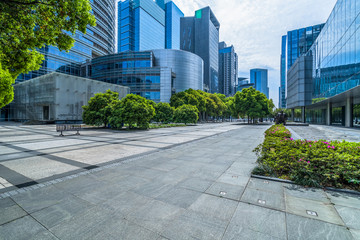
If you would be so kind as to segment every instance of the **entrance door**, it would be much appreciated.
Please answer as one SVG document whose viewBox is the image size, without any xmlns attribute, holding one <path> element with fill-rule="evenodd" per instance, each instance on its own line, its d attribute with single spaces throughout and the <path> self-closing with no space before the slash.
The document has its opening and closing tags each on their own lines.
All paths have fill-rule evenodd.
<svg viewBox="0 0 360 240">
<path fill-rule="evenodd" d="M 49 120 L 49 106 L 43 106 L 43 120 Z"/>
</svg>

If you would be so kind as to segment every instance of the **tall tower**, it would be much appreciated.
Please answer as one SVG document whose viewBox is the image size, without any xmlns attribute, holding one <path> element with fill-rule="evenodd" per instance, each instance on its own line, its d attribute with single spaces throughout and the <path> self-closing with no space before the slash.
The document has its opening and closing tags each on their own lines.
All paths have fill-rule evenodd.
<svg viewBox="0 0 360 240">
<path fill-rule="evenodd" d="M 235 94 L 235 87 L 238 76 L 237 71 L 238 73 L 238 58 L 233 46 L 229 46 L 228 48 L 225 42 L 221 42 L 220 44 L 219 42 L 219 93 L 225 94 L 227 96 L 231 96 Z"/>
<path fill-rule="evenodd" d="M 181 28 L 180 39 L 181 49 L 187 51 L 194 53 L 201 57 L 204 61 L 204 90 L 212 93 L 219 92 L 218 70 L 219 68 L 219 52 L 218 48 L 219 40 L 219 34 L 220 24 L 216 18 L 210 7 L 207 7 L 196 11 L 194 17 L 189 17 L 181 18 Z"/>
<path fill-rule="evenodd" d="M 251 69 L 250 72 L 250 82 L 254 84 L 256 90 L 257 90 L 265 94 L 268 99 L 269 99 L 269 95 L 268 78 L 268 70 L 266 69 Z"/>
</svg>

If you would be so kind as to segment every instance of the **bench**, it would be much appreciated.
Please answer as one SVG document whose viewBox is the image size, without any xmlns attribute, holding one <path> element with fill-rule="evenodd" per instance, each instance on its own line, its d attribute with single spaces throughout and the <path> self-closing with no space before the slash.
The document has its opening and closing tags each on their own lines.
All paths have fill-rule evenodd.
<svg viewBox="0 0 360 240">
<path fill-rule="evenodd" d="M 59 136 L 64 136 L 63 133 L 63 131 L 76 131 L 76 134 L 74 135 L 80 135 L 79 131 L 83 130 L 82 129 L 80 124 L 57 124 L 56 127 L 56 131 L 61 133 L 60 134 Z"/>
</svg>

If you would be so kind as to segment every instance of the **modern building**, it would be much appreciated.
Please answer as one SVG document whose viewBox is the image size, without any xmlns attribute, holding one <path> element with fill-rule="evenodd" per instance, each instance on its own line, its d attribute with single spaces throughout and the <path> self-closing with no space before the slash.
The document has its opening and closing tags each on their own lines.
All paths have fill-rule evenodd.
<svg viewBox="0 0 360 240">
<path fill-rule="evenodd" d="M 219 93 L 225 94 L 227 96 L 231 96 L 235 94 L 236 92 L 236 82 L 238 78 L 238 57 L 236 53 L 235 54 L 234 46 L 230 46 L 228 47 L 225 42 L 221 42 L 220 44 L 219 42 L 219 78 L 218 76 L 219 82 Z"/>
<path fill-rule="evenodd" d="M 57 48 L 53 46 L 46 46 L 38 51 L 44 55 L 45 59 L 42 64 L 42 66 L 39 70 L 30 72 L 26 74 L 22 74 L 17 78 L 16 83 L 22 82 L 52 72 L 60 72 L 77 76 L 80 76 L 80 63 L 92 58 L 114 53 L 115 49 L 115 3 L 111 0 L 92 0 L 91 3 L 93 13 L 96 19 L 96 27 L 87 26 L 86 35 L 78 31 L 76 33 L 75 39 L 76 41 L 73 48 L 69 52 L 61 51 Z"/>
<path fill-rule="evenodd" d="M 266 69 L 251 69 L 250 72 L 250 83 L 254 84 L 255 89 L 265 94 L 268 99 L 269 99 L 269 95 L 268 78 L 268 70 Z"/>
<path fill-rule="evenodd" d="M 306 120 L 311 123 L 330 124 L 346 126 L 346 127 L 359 126 L 360 114 L 360 29 L 360 5 L 357 0 L 338 0 L 324 27 L 307 54 L 312 57 L 312 104 L 306 106 Z M 300 75 L 305 74 L 306 68 Z"/>
<path fill-rule="evenodd" d="M 316 25 L 290 31 L 284 36 L 282 36 L 281 48 L 280 77 L 279 102 L 279 108 L 286 108 L 286 80 L 287 72 L 292 66 L 299 57 L 306 54 L 310 49 L 312 45 L 315 41 L 325 24 Z"/>
<path fill-rule="evenodd" d="M 155 49 L 161 49 L 165 48 L 165 12 L 157 3 L 152 0 L 122 0 L 118 2 L 118 52 L 135 51 L 141 51 Z"/>
<path fill-rule="evenodd" d="M 294 64 L 298 57 L 307 53 L 319 35 L 321 31 L 324 26 L 324 24 L 321 24 L 317 25 L 311 26 L 304 28 L 298 29 L 290 31 L 287 34 L 287 70 L 289 70 L 293 64 Z"/>
<path fill-rule="evenodd" d="M 250 83 L 248 78 L 238 78 L 238 79 L 237 91 L 241 92 L 244 89 L 248 88 L 253 87 L 255 88 L 255 84 L 254 83 Z"/>
<path fill-rule="evenodd" d="M 287 36 L 285 35 L 283 36 L 282 37 L 281 50 L 280 69 L 280 78 L 279 97 L 279 108 L 286 108 L 286 77 L 287 73 L 286 62 L 286 50 Z"/>
<path fill-rule="evenodd" d="M 165 48 L 168 49 L 175 49 L 180 50 L 180 20 L 183 16 L 184 18 L 184 13 L 171 1 L 170 1 L 165 4 Z"/>
<path fill-rule="evenodd" d="M 216 18 L 210 7 L 207 7 L 196 11 L 194 17 L 187 17 L 181 18 L 181 28 L 180 37 L 181 49 L 187 51 L 194 53 L 199 56 L 204 60 L 204 90 L 212 93 L 219 92 L 218 70 L 219 68 L 219 52 L 218 48 L 219 40 L 219 34 L 220 24 Z"/>
<path fill-rule="evenodd" d="M 82 106 L 86 105 L 90 99 L 95 93 L 105 92 L 109 89 L 119 93 L 119 97 L 122 98 L 129 94 L 130 90 L 128 87 L 121 86 L 88 79 L 54 72 L 14 85 L 14 100 L 10 105 L 10 120 L 17 121 L 26 121 L 30 120 L 34 121 L 53 122 L 82 122 Z"/>
<path fill-rule="evenodd" d="M 99 81 L 126 86 L 130 87 L 130 92 L 139 95 L 156 102 L 169 102 L 172 94 L 191 88 L 197 90 L 203 90 L 203 60 L 198 56 L 192 53 L 179 50 L 161 49 L 157 50 L 138 52 L 127 52 L 104 56 L 93 59 L 87 67 L 91 67 L 91 78 Z"/>
</svg>

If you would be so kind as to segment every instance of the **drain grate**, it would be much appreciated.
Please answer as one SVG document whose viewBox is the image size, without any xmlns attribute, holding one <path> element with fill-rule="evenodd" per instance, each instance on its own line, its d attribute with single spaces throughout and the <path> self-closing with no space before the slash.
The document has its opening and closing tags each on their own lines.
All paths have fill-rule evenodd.
<svg viewBox="0 0 360 240">
<path fill-rule="evenodd" d="M 306 210 L 306 213 L 311 216 L 318 216 L 317 212 L 314 211 Z"/>
<path fill-rule="evenodd" d="M 266 201 L 264 200 L 259 199 L 258 202 L 260 204 L 265 205 L 266 203 Z"/>
</svg>

